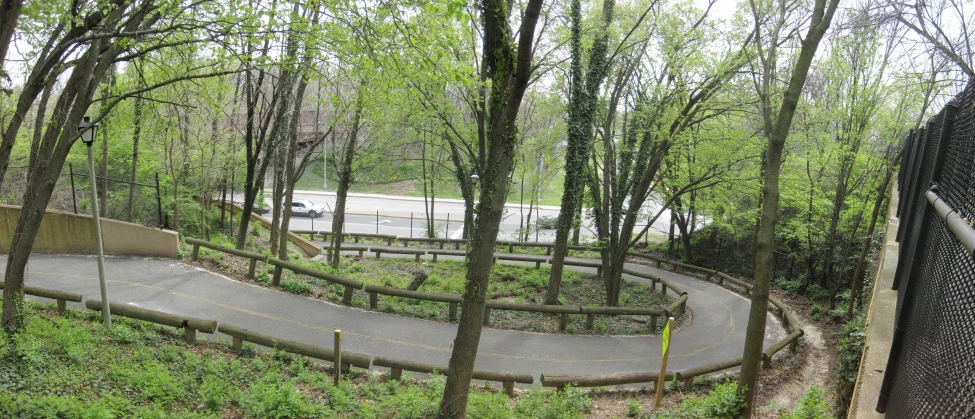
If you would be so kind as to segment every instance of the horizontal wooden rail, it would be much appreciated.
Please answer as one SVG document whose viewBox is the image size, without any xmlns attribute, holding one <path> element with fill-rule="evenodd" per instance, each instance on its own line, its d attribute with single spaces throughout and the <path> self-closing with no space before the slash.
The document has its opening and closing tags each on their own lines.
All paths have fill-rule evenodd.
<svg viewBox="0 0 975 419">
<path fill-rule="evenodd" d="M 214 250 L 246 258 L 255 259 L 262 261 L 265 261 L 269 257 L 264 254 L 232 248 L 209 242 L 189 237 L 185 237 L 184 241 L 189 244 L 196 246 L 205 247 Z"/>
<path fill-rule="evenodd" d="M 731 360 L 709 364 L 680 371 L 675 373 L 675 379 L 679 381 L 683 381 L 685 385 L 693 384 L 693 379 L 696 377 L 740 366 L 742 363 L 742 358 L 739 358 Z"/>
<path fill-rule="evenodd" d="M 275 266 L 290 270 L 296 273 L 309 276 L 345 286 L 345 290 L 342 301 L 346 304 L 351 304 L 353 289 L 363 289 L 363 283 L 329 274 L 316 269 L 305 267 L 275 258 L 269 258 L 268 263 Z"/>
<path fill-rule="evenodd" d="M 393 359 L 382 357 L 375 357 L 372 364 L 379 367 L 386 367 L 391 369 L 390 374 L 392 379 L 400 380 L 403 370 L 427 374 L 437 372 L 435 373 L 446 375 L 448 372 L 448 367 L 418 362 Z M 473 379 L 499 382 L 503 383 L 505 391 L 509 396 L 513 396 L 514 386 L 515 383 L 529 384 L 534 384 L 534 377 L 529 374 L 491 371 L 479 370 L 475 369 L 472 375 Z"/>
<path fill-rule="evenodd" d="M 267 263 L 268 256 L 259 253 L 241 250 L 223 246 L 209 242 L 193 238 L 188 237 L 184 239 L 186 243 L 193 245 L 192 258 L 195 262 L 199 260 L 199 247 L 205 247 L 217 251 L 249 259 L 249 267 L 247 277 L 254 280 L 256 272 L 256 262 L 259 261 Z"/>
<path fill-rule="evenodd" d="M 114 303 L 109 304 L 111 314 L 141 320 L 172 327 L 184 329 L 184 338 L 187 342 L 191 342 L 195 341 L 196 331 L 201 331 L 205 333 L 212 333 L 217 330 L 218 325 L 217 321 L 201 319 L 148 309 L 126 304 Z M 85 304 L 86 308 L 95 311 L 102 311 L 103 305 L 101 300 L 88 299 Z"/>
<path fill-rule="evenodd" d="M 611 315 L 665 315 L 668 313 L 663 309 L 656 309 L 633 307 L 610 307 L 600 306 L 598 307 L 580 307 L 582 313 L 587 313 Z"/>
<path fill-rule="evenodd" d="M 438 302 L 459 303 L 463 301 L 462 297 L 458 295 L 435 293 L 424 292 L 388 287 L 369 285 L 365 285 L 364 290 L 369 293 L 374 293 L 391 296 Z"/>
<path fill-rule="evenodd" d="M 777 353 L 783 349 L 788 345 L 794 345 L 798 343 L 798 339 L 804 335 L 804 331 L 802 329 L 798 329 L 787 335 L 784 339 L 783 339 L 770 347 L 763 352 L 763 367 L 768 367 L 771 361 L 771 358 Z M 790 346 L 792 352 L 795 351 L 794 347 Z"/>
<path fill-rule="evenodd" d="M 234 349 L 238 351 L 242 348 L 242 342 L 251 342 L 259 345 L 326 361 L 334 361 L 334 351 L 328 348 L 287 340 L 279 339 L 241 328 L 221 323 L 217 330 L 221 333 L 234 337 Z M 344 370 L 348 365 L 366 369 L 370 367 L 371 361 L 370 357 L 366 355 L 341 351 L 341 361 Z"/>
<path fill-rule="evenodd" d="M 657 383 L 659 376 L 659 372 L 633 372 L 629 373 L 623 373 L 596 375 L 551 375 L 541 374 L 541 382 L 543 387 L 549 387 L 564 388 L 569 385 L 577 387 L 595 387 L 645 383 Z M 665 380 L 673 379 L 674 374 L 669 372 L 665 376 Z"/>
<path fill-rule="evenodd" d="M 34 296 L 56 300 L 58 311 L 63 314 L 66 310 L 66 302 L 82 302 L 82 295 L 77 293 L 73 293 L 47 289 L 30 286 L 24 286 L 23 289 L 24 294 Z M 0 282 L 0 289 L 4 288 L 4 282 Z"/>
<path fill-rule="evenodd" d="M 555 314 L 567 313 L 570 314 L 579 314 L 583 312 L 579 306 L 542 305 L 518 303 L 490 300 L 485 303 L 487 308 L 503 310 L 546 313 Z"/>
</svg>

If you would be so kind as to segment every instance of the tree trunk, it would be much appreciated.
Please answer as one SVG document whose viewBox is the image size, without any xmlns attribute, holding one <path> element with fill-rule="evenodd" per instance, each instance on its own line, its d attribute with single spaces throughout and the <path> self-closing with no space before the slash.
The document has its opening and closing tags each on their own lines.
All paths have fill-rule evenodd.
<svg viewBox="0 0 975 419">
<path fill-rule="evenodd" d="M 130 181 L 127 203 L 127 221 L 131 222 L 133 218 L 134 206 L 134 197 L 136 185 L 135 184 L 138 166 L 139 148 L 141 133 L 142 101 L 141 96 L 137 96 L 134 103 L 133 139 Z"/>
<path fill-rule="evenodd" d="M 0 3 L 0 76 L 6 76 L 6 72 L 3 70 L 5 59 L 8 49 L 11 44 L 11 40 L 15 31 L 22 8 L 23 0 L 3 0 Z"/>
<path fill-rule="evenodd" d="M 854 309 L 854 301 L 858 300 L 862 291 L 860 283 L 865 270 L 866 258 L 870 248 L 871 241 L 877 221 L 885 202 L 889 185 L 892 178 L 893 172 L 887 169 L 883 181 L 877 190 L 877 195 L 871 215 L 871 217 L 861 251 L 857 259 L 857 264 L 852 278 L 851 291 L 847 309 L 847 318 L 852 318 Z"/>
<path fill-rule="evenodd" d="M 105 76 L 110 64 L 118 53 L 118 48 L 108 48 L 100 55 L 104 40 L 98 39 L 91 42 L 90 46 L 81 56 L 62 90 L 47 126 L 43 139 L 29 159 L 30 170 L 28 174 L 21 214 L 11 240 L 4 276 L 4 285 L 2 315 L 2 326 L 9 331 L 17 331 L 24 322 L 23 290 L 27 263 L 36 236 L 65 160 L 72 146 L 77 139 L 77 127 L 91 103 L 95 88 Z"/>
<path fill-rule="evenodd" d="M 773 123 L 770 116 L 772 111 L 767 96 L 763 100 L 766 131 L 768 140 L 761 212 L 755 250 L 755 273 L 751 295 L 751 302 L 742 362 L 739 378 L 738 391 L 744 394 L 745 406 L 741 413 L 746 419 L 751 417 L 755 391 L 761 364 L 766 325 L 769 286 L 772 278 L 774 233 L 779 201 L 779 176 L 783 149 L 813 57 L 832 19 L 839 0 L 830 0 L 827 8 L 827 0 L 816 0 L 808 32 L 804 38 L 788 86 L 784 92 L 780 108 Z M 766 83 L 770 83 L 769 77 L 771 69 L 766 69 Z"/>
<path fill-rule="evenodd" d="M 342 167 L 338 172 L 339 176 L 339 180 L 336 197 L 336 205 L 333 211 L 332 238 L 331 248 L 332 250 L 330 264 L 334 269 L 339 266 L 343 227 L 348 190 L 351 182 L 352 167 L 356 151 L 357 139 L 361 121 L 362 111 L 362 102 L 360 97 L 357 102 L 353 121 L 353 125 L 348 136 L 343 153 Z"/>
<path fill-rule="evenodd" d="M 516 124 L 521 102 L 530 80 L 535 29 L 541 10 L 542 0 L 529 0 L 524 10 L 519 30 L 517 51 L 513 43 L 514 36 L 509 24 L 510 4 L 504 0 L 482 0 L 483 32 L 483 55 L 491 90 L 487 132 L 489 153 L 480 173 L 481 194 L 477 210 L 477 221 L 468 250 L 469 267 L 467 271 L 463 307 L 448 367 L 448 373 L 438 414 L 439 418 L 466 418 L 466 407 L 471 379 L 480 339 L 489 278 L 493 269 L 495 248 L 518 138 Z"/>
<path fill-rule="evenodd" d="M 581 1 L 573 0 L 570 2 L 571 30 L 571 61 L 570 70 L 571 76 L 570 97 L 564 191 L 556 228 L 556 235 L 551 264 L 551 273 L 545 296 L 545 304 L 556 304 L 560 291 L 564 260 L 568 253 L 568 240 L 579 204 L 585 178 L 585 170 L 590 140 L 593 135 L 593 123 L 598 92 L 601 84 L 606 76 L 609 65 L 607 55 L 609 38 L 608 27 L 612 21 L 615 2 L 611 0 L 604 0 L 601 26 L 591 49 L 587 72 L 583 73 Z"/>
</svg>

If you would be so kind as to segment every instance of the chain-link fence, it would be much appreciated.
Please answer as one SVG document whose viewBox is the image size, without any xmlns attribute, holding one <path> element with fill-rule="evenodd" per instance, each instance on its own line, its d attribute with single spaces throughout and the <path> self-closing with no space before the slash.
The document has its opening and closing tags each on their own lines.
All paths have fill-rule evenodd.
<svg viewBox="0 0 975 419">
<path fill-rule="evenodd" d="M 975 418 L 975 231 L 972 227 L 975 211 L 975 83 L 971 82 L 966 89 L 920 129 L 911 132 L 906 138 L 899 180 L 900 203 L 898 209 L 900 223 L 898 231 L 899 255 L 893 287 L 898 293 L 894 335 L 877 409 L 892 418 Z"/>
</svg>

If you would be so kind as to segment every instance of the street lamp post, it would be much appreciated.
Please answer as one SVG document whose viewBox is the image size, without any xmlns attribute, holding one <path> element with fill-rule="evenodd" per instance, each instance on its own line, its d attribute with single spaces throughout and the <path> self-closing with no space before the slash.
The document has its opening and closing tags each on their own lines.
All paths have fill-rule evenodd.
<svg viewBox="0 0 975 419">
<path fill-rule="evenodd" d="M 100 226 L 100 221 L 96 185 L 97 183 L 95 175 L 92 146 L 96 136 L 97 126 L 99 124 L 91 123 L 89 116 L 85 116 L 83 121 L 79 124 L 78 129 L 81 134 L 81 140 L 87 146 L 87 150 L 92 210 L 92 214 L 96 239 L 97 259 L 101 297 L 102 301 L 102 320 L 105 327 L 111 328 L 111 316 L 104 270 L 104 257 L 103 244 Z"/>
</svg>

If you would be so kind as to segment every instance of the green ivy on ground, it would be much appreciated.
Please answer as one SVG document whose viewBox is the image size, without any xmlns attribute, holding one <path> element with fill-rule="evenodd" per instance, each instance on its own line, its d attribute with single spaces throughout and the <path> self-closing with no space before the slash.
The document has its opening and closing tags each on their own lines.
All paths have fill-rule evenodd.
<svg viewBox="0 0 975 419">
<path fill-rule="evenodd" d="M 23 332 L 10 336 L 0 332 L 0 418 L 210 418 L 233 417 L 256 418 L 426 418 L 436 414 L 445 379 L 435 376 L 426 382 L 390 381 L 386 375 L 364 374 L 346 376 L 339 385 L 334 385 L 331 376 L 322 366 L 307 359 L 278 351 L 256 352 L 248 345 L 242 355 L 232 353 L 226 343 L 185 344 L 177 332 L 149 323 L 116 316 L 111 330 L 101 326 L 97 312 L 69 310 L 65 316 L 58 315 L 52 308 L 31 305 Z M 467 414 L 472 418 L 582 418 L 593 404 L 587 393 L 573 389 L 560 393 L 534 388 L 513 400 L 500 392 L 472 391 Z"/>
</svg>

